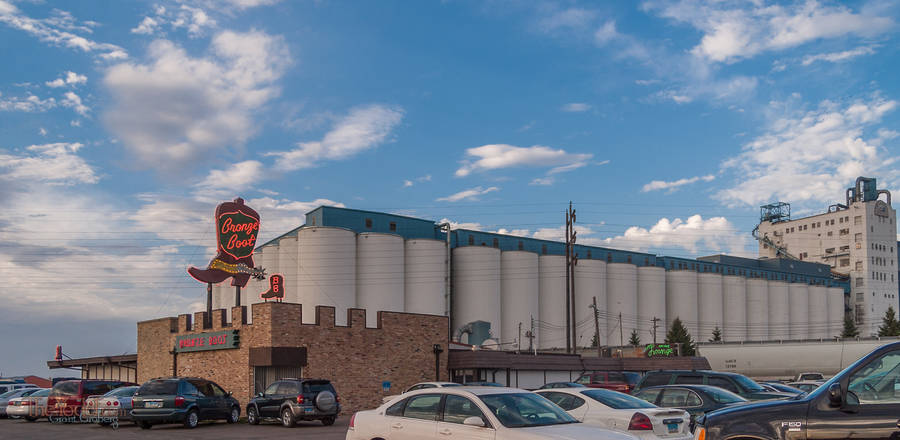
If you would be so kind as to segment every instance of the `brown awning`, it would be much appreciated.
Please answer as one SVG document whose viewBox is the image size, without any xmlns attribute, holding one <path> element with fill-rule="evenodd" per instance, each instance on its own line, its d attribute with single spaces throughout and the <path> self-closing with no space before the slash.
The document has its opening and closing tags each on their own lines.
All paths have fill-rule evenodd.
<svg viewBox="0 0 900 440">
<path fill-rule="evenodd" d="M 64 359 L 60 361 L 47 361 L 47 365 L 49 369 L 66 368 L 70 368 L 85 367 L 95 365 L 108 365 L 137 364 L 137 354 L 129 354 L 127 355 L 103 356 L 74 359 Z"/>
<path fill-rule="evenodd" d="M 249 357 L 249 362 L 250 366 L 298 367 L 307 365 L 307 347 L 260 347 L 258 348 L 250 348 Z"/>
</svg>

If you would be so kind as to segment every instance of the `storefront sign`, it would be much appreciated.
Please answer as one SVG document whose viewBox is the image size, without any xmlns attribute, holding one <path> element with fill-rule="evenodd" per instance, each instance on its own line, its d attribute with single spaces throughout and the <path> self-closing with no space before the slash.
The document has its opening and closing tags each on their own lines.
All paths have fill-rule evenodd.
<svg viewBox="0 0 900 440">
<path fill-rule="evenodd" d="M 187 272 L 194 278 L 201 282 L 209 284 L 219 283 L 232 276 L 232 286 L 245 287 L 251 276 L 261 280 L 266 278 L 264 268 L 254 267 L 252 255 L 254 250 L 260 228 L 260 216 L 256 211 L 245 205 L 243 199 L 238 198 L 233 201 L 220 204 L 216 209 L 215 218 L 217 245 L 217 254 L 205 269 L 190 267 Z"/>
<path fill-rule="evenodd" d="M 645 346 L 644 353 L 646 357 L 669 357 L 676 356 L 676 352 L 674 346 L 670 344 L 649 344 Z"/>
<path fill-rule="evenodd" d="M 228 330 L 216 332 L 185 335 L 176 337 L 175 346 L 175 351 L 179 353 L 188 352 L 202 351 L 239 348 L 240 341 L 239 330 Z"/>
</svg>

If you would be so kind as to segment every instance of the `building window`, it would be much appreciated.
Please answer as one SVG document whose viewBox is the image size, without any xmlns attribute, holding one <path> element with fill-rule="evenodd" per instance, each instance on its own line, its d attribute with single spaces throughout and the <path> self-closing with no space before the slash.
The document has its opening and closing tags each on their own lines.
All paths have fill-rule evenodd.
<svg viewBox="0 0 900 440">
<path fill-rule="evenodd" d="M 861 225 L 862 223 L 862 216 L 855 216 L 854 219 L 854 225 Z"/>
<path fill-rule="evenodd" d="M 835 249 L 836 248 L 829 248 L 824 251 L 827 253 L 834 253 Z"/>
<path fill-rule="evenodd" d="M 591 250 L 587 250 L 587 259 L 592 259 L 592 252 Z"/>
<path fill-rule="evenodd" d="M 647 266 L 649 266 L 649 257 L 645 257 L 644 261 L 644 265 Z"/>
<path fill-rule="evenodd" d="M 840 267 L 848 267 L 850 264 L 850 259 L 841 259 L 840 262 Z"/>
<path fill-rule="evenodd" d="M 494 239 L 493 237 L 492 246 L 495 248 L 499 248 L 499 239 L 495 237 Z"/>
<path fill-rule="evenodd" d="M 469 235 L 468 238 L 468 244 L 470 245 L 474 245 L 475 243 L 475 239 L 473 235 Z"/>
<path fill-rule="evenodd" d="M 546 255 L 547 253 L 547 246 L 546 244 L 542 244 L 542 254 Z"/>
<path fill-rule="evenodd" d="M 612 255 L 613 254 L 609 253 L 607 255 L 607 262 L 612 262 L 613 260 Z"/>
<path fill-rule="evenodd" d="M 518 241 L 518 250 L 523 250 L 524 248 L 524 244 L 522 240 Z"/>
<path fill-rule="evenodd" d="M 863 265 L 862 261 L 856 261 L 856 271 L 862 271 L 863 269 Z"/>
<path fill-rule="evenodd" d="M 389 225 L 389 230 L 393 232 L 396 232 L 397 230 L 397 226 L 395 222 L 390 222 Z"/>
<path fill-rule="evenodd" d="M 366 218 L 365 221 L 365 226 L 367 229 L 371 229 L 372 227 L 372 219 L 368 218 Z"/>
<path fill-rule="evenodd" d="M 833 231 L 828 231 L 827 234 L 828 237 L 833 236 Z"/>
<path fill-rule="evenodd" d="M 627 263 L 632 263 L 632 256 L 630 255 L 628 255 L 626 259 L 627 261 Z"/>
</svg>

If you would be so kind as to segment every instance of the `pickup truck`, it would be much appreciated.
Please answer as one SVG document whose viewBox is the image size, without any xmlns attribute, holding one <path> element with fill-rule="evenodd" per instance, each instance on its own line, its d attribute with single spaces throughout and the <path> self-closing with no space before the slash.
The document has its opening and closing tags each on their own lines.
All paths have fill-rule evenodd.
<svg viewBox="0 0 900 440">
<path fill-rule="evenodd" d="M 858 439 L 900 439 L 900 342 L 895 342 L 878 348 L 855 362 L 814 391 L 786 400 L 768 401 L 727 408 L 711 412 L 697 419 L 694 434 L 695 440 L 800 440 L 853 438 Z"/>
</svg>

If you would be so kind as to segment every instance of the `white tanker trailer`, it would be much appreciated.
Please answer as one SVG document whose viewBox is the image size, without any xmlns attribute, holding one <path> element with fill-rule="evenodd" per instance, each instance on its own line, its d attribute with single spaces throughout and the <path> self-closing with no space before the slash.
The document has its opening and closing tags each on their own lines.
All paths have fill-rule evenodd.
<svg viewBox="0 0 900 440">
<path fill-rule="evenodd" d="M 713 370 L 739 373 L 755 379 L 783 379 L 795 377 L 802 372 L 821 372 L 828 378 L 876 348 L 888 343 L 900 341 L 899 337 L 883 338 L 837 339 L 832 340 L 767 342 L 698 343 L 699 356 L 705 356 Z"/>
</svg>

